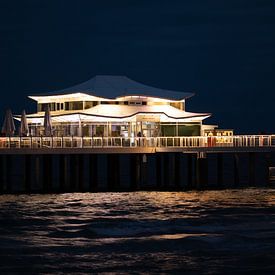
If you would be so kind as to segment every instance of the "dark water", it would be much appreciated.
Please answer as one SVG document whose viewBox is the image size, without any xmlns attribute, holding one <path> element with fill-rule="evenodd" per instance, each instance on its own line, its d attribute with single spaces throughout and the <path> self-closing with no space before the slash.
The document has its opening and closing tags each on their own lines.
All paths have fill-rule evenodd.
<svg viewBox="0 0 275 275">
<path fill-rule="evenodd" d="M 270 274 L 275 272 L 275 189 L 246 189 L 242 190 L 208 191 L 204 192 L 147 192 L 125 193 L 83 193 L 52 195 L 0 195 L 0 273 L 48 274 L 47 273 L 61 274 L 65 273 L 80 274 L 108 272 L 121 273 L 140 273 L 213 274 L 234 274 L 241 273 Z"/>
</svg>

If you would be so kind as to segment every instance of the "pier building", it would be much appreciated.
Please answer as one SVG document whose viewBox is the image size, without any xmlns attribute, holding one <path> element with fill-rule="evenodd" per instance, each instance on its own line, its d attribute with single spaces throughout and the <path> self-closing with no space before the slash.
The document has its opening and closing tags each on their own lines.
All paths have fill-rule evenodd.
<svg viewBox="0 0 275 275">
<path fill-rule="evenodd" d="M 198 113 L 186 111 L 185 101 L 193 95 L 192 93 L 173 91 L 156 88 L 145 85 L 132 80 L 125 76 L 118 76 L 98 75 L 85 82 L 63 90 L 28 96 L 37 102 L 37 112 L 32 114 L 27 115 L 27 119 L 31 136 L 39 136 L 44 135 L 44 113 L 48 107 L 51 113 L 53 132 L 53 136 L 116 137 L 132 138 L 136 137 L 199 136 L 204 135 L 204 132 L 211 132 L 216 126 L 204 125 L 202 122 L 212 114 L 206 113 Z M 15 117 L 20 121 L 20 116 Z"/>
</svg>

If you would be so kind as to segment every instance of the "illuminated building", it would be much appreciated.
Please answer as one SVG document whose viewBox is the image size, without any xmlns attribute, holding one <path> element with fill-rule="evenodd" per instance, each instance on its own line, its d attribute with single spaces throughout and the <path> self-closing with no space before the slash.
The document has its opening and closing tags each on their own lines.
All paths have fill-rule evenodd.
<svg viewBox="0 0 275 275">
<path fill-rule="evenodd" d="M 26 116 L 32 137 L 43 135 L 44 128 L 43 125 L 45 111 L 48 106 L 50 108 L 54 136 L 91 136 L 114 137 L 118 136 L 129 137 L 144 136 L 148 137 L 165 136 L 197 136 L 204 135 L 204 131 L 214 130 L 215 126 L 211 126 L 203 125 L 202 121 L 212 115 L 208 113 L 197 113 L 185 111 L 185 100 L 194 95 L 190 93 L 178 92 L 151 87 L 134 81 L 124 76 L 111 76 L 99 75 L 85 82 L 69 88 L 44 94 L 31 95 L 29 97 L 37 102 L 37 112 Z"/>
</svg>

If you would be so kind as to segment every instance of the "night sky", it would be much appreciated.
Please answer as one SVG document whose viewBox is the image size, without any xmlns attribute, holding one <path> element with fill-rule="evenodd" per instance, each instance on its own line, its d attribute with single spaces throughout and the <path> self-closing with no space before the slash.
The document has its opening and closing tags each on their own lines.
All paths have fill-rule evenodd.
<svg viewBox="0 0 275 275">
<path fill-rule="evenodd" d="M 20 113 L 24 107 L 28 113 L 34 111 L 35 106 L 26 95 L 64 88 L 85 81 L 97 74 L 125 75 L 139 82 L 157 87 L 188 92 L 196 92 L 195 96 L 187 101 L 187 110 L 197 112 L 211 112 L 213 117 L 204 122 L 218 124 L 222 128 L 233 128 L 238 133 L 275 132 L 275 15 L 275 0 L 218 0 L 208 1 L 204 0 L 176 1 L 118 1 L 80 1 L 0 0 L 0 115 L 2 124 L 4 110 L 10 107 L 14 113 Z"/>
</svg>

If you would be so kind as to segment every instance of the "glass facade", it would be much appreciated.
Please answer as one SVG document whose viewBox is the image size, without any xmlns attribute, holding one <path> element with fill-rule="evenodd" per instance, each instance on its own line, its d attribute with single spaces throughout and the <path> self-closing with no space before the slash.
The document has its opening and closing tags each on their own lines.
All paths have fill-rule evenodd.
<svg viewBox="0 0 275 275">
<path fill-rule="evenodd" d="M 99 104 L 98 103 L 97 101 L 85 101 L 84 104 L 84 109 L 88 109 L 93 107 Z"/>
<path fill-rule="evenodd" d="M 83 136 L 106 137 L 160 137 L 158 136 L 166 137 L 189 136 L 200 136 L 201 132 L 201 122 L 195 122 L 178 123 L 174 122 L 160 122 L 161 118 L 159 114 L 143 113 L 145 114 L 136 114 L 131 122 L 95 122 L 93 117 L 93 121 L 87 121 L 87 117 L 85 122 L 65 122 L 53 123 L 54 132 L 53 133 L 54 136 Z M 86 101 L 71 101 L 48 103 L 38 103 L 38 112 L 44 112 L 49 105 L 51 111 L 74 111 L 88 109 L 101 104 L 115 104 L 130 105 L 138 107 L 140 105 L 169 105 L 181 110 L 183 110 L 185 102 L 158 102 L 139 100 L 117 101 Z M 33 130 L 33 134 L 40 135 L 43 131 L 43 125 L 36 125 L 37 130 Z"/>
<path fill-rule="evenodd" d="M 161 136 L 199 136 L 200 134 L 201 128 L 200 124 L 161 124 Z"/>
<path fill-rule="evenodd" d="M 83 110 L 83 101 L 73 101 L 71 102 L 65 102 L 65 110 Z"/>
</svg>

